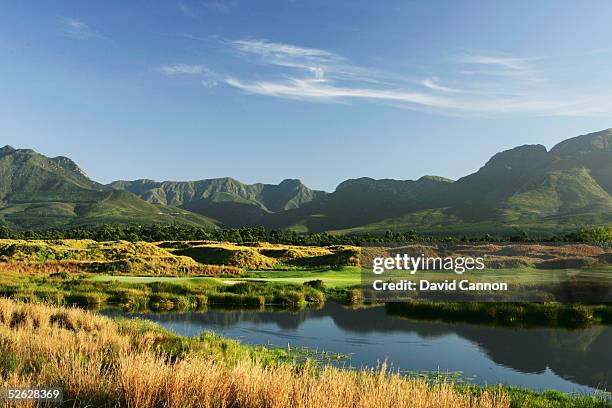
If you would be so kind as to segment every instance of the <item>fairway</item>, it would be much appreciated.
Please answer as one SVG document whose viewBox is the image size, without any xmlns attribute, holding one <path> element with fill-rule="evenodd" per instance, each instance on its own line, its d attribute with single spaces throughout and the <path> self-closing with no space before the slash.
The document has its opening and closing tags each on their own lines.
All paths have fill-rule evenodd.
<svg viewBox="0 0 612 408">
<path fill-rule="evenodd" d="M 344 267 L 336 269 L 315 269 L 284 271 L 249 271 L 247 277 L 241 278 L 236 277 L 228 278 L 202 277 L 179 277 L 157 276 L 134 276 L 112 275 L 96 275 L 89 277 L 90 280 L 100 282 L 116 281 L 126 283 L 176 282 L 199 284 L 197 283 L 211 282 L 219 284 L 231 282 L 234 283 L 241 281 L 260 281 L 284 283 L 295 283 L 299 284 L 313 280 L 322 280 L 326 286 L 333 287 L 339 287 L 356 285 L 360 285 L 360 269 L 357 267 Z"/>
<path fill-rule="evenodd" d="M 219 284 L 236 283 L 242 281 L 258 281 L 294 284 L 300 284 L 313 280 L 322 280 L 327 287 L 342 287 L 358 285 L 361 283 L 360 267 L 344 267 L 334 269 L 325 268 L 317 269 L 303 269 L 286 271 L 282 270 L 255 270 L 249 271 L 246 277 L 219 278 L 213 277 L 184 277 L 150 276 L 100 275 L 92 275 L 89 280 L 100 282 L 116 281 L 126 283 L 175 282 L 198 284 L 203 282 Z M 489 269 L 484 273 L 466 273 L 462 275 L 478 279 L 483 278 L 490 280 L 499 280 L 526 285 L 531 285 L 550 281 L 553 276 L 563 277 L 572 276 L 580 276 L 584 279 L 599 281 L 612 279 L 612 271 L 609 266 L 602 267 L 577 269 L 541 270 L 530 268 L 502 269 Z M 435 280 L 451 279 L 459 276 L 452 273 L 437 272 Z M 423 271 L 419 273 L 427 273 Z"/>
<path fill-rule="evenodd" d="M 328 269 L 281 271 L 249 271 L 248 276 L 245 280 L 252 280 L 273 282 L 286 283 L 302 283 L 313 280 L 322 280 L 325 285 L 331 287 L 338 287 L 360 285 L 360 267 L 344 267 L 335 269 Z"/>
</svg>

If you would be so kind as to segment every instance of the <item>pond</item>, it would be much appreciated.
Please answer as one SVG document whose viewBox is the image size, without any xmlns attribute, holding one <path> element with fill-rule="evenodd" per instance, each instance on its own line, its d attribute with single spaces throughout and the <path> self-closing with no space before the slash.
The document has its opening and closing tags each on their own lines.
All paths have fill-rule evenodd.
<svg viewBox="0 0 612 408">
<path fill-rule="evenodd" d="M 526 387 L 538 390 L 554 389 L 566 392 L 590 392 L 596 389 L 610 389 L 612 382 L 612 327 L 599 325 L 575 330 L 560 328 L 513 328 L 466 324 L 409 320 L 387 314 L 383 307 L 352 309 L 331 302 L 319 309 L 305 309 L 297 311 L 282 311 L 209 308 L 205 311 L 160 313 L 146 312 L 127 312 L 114 308 L 103 309 L 101 313 L 111 316 L 139 317 L 151 320 L 181 335 L 196 336 L 207 329 L 248 344 L 305 347 L 314 350 L 334 352 L 351 355 L 346 364 L 355 367 L 375 367 L 384 360 L 393 368 L 413 372 L 461 372 L 464 378 L 478 384 L 500 384 Z"/>
</svg>

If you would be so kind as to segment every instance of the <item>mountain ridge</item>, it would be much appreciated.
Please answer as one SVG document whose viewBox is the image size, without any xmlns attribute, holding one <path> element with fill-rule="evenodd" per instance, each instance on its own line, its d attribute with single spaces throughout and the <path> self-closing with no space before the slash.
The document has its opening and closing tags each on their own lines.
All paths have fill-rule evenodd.
<svg viewBox="0 0 612 408">
<path fill-rule="evenodd" d="M 416 229 L 427 232 L 510 230 L 523 229 L 561 230 L 587 225 L 612 224 L 612 128 L 560 141 L 548 151 L 542 144 L 523 145 L 497 153 L 475 172 L 455 180 L 430 175 L 414 180 L 374 179 L 366 177 L 344 180 L 331 193 L 310 189 L 297 179 L 286 179 L 277 184 L 256 183 L 246 184 L 230 177 L 188 181 L 120 180 L 104 185 L 91 180 L 75 162 L 64 156 L 49 158 L 30 149 L 16 149 L 8 145 L 0 149 L 0 222 L 19 228 L 44 228 L 106 222 L 129 223 L 186 223 L 211 228 L 252 226 L 291 229 L 301 232 L 318 232 L 327 231 L 361 233 L 391 229 Z"/>
<path fill-rule="evenodd" d="M 178 222 L 215 228 L 216 224 L 205 217 L 195 214 L 182 214 L 169 207 L 159 207 L 145 201 L 130 192 L 115 190 L 92 180 L 69 158 L 62 156 L 50 158 L 38 153 L 31 149 L 15 149 L 8 145 L 0 149 L 0 222 L 11 227 L 24 228 L 46 228 L 95 223 L 131 223 Z"/>
</svg>

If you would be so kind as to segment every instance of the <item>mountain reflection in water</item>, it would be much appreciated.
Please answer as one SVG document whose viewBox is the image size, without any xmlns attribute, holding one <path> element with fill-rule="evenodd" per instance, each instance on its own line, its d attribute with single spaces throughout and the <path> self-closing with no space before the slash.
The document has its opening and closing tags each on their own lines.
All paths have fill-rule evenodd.
<svg viewBox="0 0 612 408">
<path fill-rule="evenodd" d="M 202 312 L 132 313 L 110 308 L 102 311 L 105 315 L 147 318 L 183 335 L 195 336 L 204 330 L 212 330 L 226 336 L 239 339 L 246 343 L 301 346 L 351 355 L 350 365 L 374 367 L 385 359 L 392 367 L 412 371 L 460 371 L 475 382 L 483 384 L 505 384 L 541 389 L 557 389 L 565 392 L 588 391 L 592 388 L 609 389 L 612 381 L 612 328 L 608 326 L 594 326 L 573 330 L 561 328 L 538 328 L 528 329 L 484 326 L 461 323 L 450 323 L 409 320 L 388 315 L 383 307 L 352 309 L 331 302 L 319 309 L 304 309 L 297 311 L 279 311 L 211 308 Z"/>
</svg>

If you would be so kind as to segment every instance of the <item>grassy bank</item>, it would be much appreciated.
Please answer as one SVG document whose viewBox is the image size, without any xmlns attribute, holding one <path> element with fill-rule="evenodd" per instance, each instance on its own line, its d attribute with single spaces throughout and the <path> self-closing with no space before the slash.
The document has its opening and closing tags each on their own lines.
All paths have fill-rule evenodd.
<svg viewBox="0 0 612 408">
<path fill-rule="evenodd" d="M 8 272 L 0 275 L 0 295 L 22 301 L 34 303 L 47 302 L 60 305 L 69 305 L 94 306 L 109 303 L 116 304 L 128 309 L 179 310 L 196 310 L 211 305 L 229 305 L 255 307 L 274 306 L 297 308 L 325 303 L 326 299 L 324 287 L 315 287 L 309 283 L 301 284 L 291 284 L 243 281 L 229 281 L 212 278 L 181 278 L 173 279 L 161 278 L 111 277 L 107 280 L 92 279 L 92 275 L 84 274 L 23 274 Z"/>
<path fill-rule="evenodd" d="M 262 347 L 251 347 L 207 333 L 193 340 L 172 334 L 153 324 L 140 321 L 112 320 L 84 310 L 28 304 L 0 299 L 0 380 L 5 387 L 53 386 L 64 388 L 65 406 L 123 406 L 146 407 L 172 406 L 193 407 L 199 406 L 254 407 L 456 407 L 518 407 L 523 406 L 560 407 L 610 407 L 608 403 L 591 396 L 574 398 L 558 393 L 541 394 L 523 390 L 495 387 L 457 386 L 449 382 L 433 383 L 380 370 L 374 371 L 351 371 L 309 363 L 295 364 L 287 351 Z"/>
<path fill-rule="evenodd" d="M 258 272 L 250 273 L 248 278 L 162 277 L 113 276 L 92 274 L 25 274 L 10 272 L 0 273 L 0 295 L 18 300 L 35 303 L 45 302 L 61 305 L 77 305 L 94 307 L 109 303 L 116 304 L 128 309 L 173 310 L 199 310 L 211 305 L 226 305 L 257 308 L 269 306 L 292 308 L 321 305 L 330 299 L 351 306 L 364 306 L 360 288 L 349 285 L 359 272 L 354 268 L 342 268 L 334 270 L 279 271 Z M 612 324 L 612 305 L 585 305 L 554 303 L 487 303 L 414 301 L 401 303 L 387 303 L 386 308 L 389 313 L 409 318 L 485 324 L 577 327 L 592 324 Z"/>
<path fill-rule="evenodd" d="M 489 303 L 413 301 L 398 303 L 386 303 L 385 307 L 388 313 L 399 316 L 416 319 L 435 320 L 450 322 L 463 322 L 483 324 L 542 326 L 580 327 L 592 324 L 612 324 L 612 305 L 595 305 L 548 303 Z"/>
</svg>

